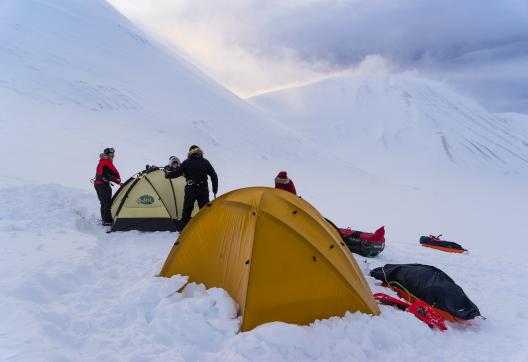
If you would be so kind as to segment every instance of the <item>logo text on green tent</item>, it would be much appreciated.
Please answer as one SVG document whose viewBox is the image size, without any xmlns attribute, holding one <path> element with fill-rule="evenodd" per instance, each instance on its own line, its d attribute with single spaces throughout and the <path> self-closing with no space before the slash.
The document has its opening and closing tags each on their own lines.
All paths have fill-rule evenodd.
<svg viewBox="0 0 528 362">
<path fill-rule="evenodd" d="M 136 201 L 138 204 L 149 205 L 154 203 L 155 201 L 154 197 L 153 197 L 149 195 L 141 195 Z"/>
</svg>

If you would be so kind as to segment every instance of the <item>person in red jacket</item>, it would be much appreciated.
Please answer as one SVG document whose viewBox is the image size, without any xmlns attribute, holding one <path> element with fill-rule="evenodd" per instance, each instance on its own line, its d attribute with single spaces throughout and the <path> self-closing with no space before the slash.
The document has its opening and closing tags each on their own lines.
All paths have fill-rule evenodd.
<svg viewBox="0 0 528 362">
<path fill-rule="evenodd" d="M 277 176 L 275 179 L 275 188 L 285 190 L 297 195 L 295 186 L 293 182 L 288 176 L 286 171 L 281 171 Z"/>
<path fill-rule="evenodd" d="M 119 173 L 113 164 L 113 160 L 115 153 L 114 148 L 105 148 L 102 154 L 100 154 L 100 159 L 96 169 L 96 175 L 94 185 L 100 204 L 100 208 L 102 224 L 106 226 L 111 226 L 113 223 L 111 212 L 112 192 L 110 181 L 119 185 L 121 182 Z"/>
</svg>

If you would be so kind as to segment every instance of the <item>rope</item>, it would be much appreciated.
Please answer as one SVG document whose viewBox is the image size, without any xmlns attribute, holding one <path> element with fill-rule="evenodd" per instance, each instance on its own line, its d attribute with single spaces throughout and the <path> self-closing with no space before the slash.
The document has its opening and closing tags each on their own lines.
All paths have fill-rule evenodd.
<svg viewBox="0 0 528 362">
<path fill-rule="evenodd" d="M 393 281 L 389 282 L 387 278 L 386 274 L 384 270 L 384 267 L 381 267 L 383 273 L 384 279 L 386 283 L 389 287 L 392 290 L 397 293 L 392 287 L 392 284 L 394 284 L 404 291 L 405 292 L 410 296 L 415 297 L 413 298 L 419 299 L 408 291 L 404 286 L 399 283 L 395 281 Z"/>
</svg>

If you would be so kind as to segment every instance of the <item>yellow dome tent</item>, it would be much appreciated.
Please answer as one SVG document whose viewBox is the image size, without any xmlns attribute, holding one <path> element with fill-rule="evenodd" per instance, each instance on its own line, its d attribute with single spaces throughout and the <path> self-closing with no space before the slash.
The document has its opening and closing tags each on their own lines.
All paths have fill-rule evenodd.
<svg viewBox="0 0 528 362">
<path fill-rule="evenodd" d="M 127 180 L 118 190 L 113 197 L 111 209 L 114 224 L 111 231 L 120 231 L 136 230 L 145 231 L 176 231 L 176 222 L 181 219 L 183 206 L 184 192 L 186 181 L 184 177 L 180 177 L 173 179 L 166 179 L 163 171 L 157 167 L 136 174 Z M 193 212 L 193 217 L 198 211 L 198 206 L 196 202 Z"/>
<path fill-rule="evenodd" d="M 223 287 L 238 303 L 243 320 L 241 330 L 246 331 L 266 322 L 279 321 L 298 324 L 307 324 L 319 319 L 343 315 L 347 311 L 353 312 L 357 311 L 377 315 L 379 311 L 370 289 L 355 260 L 344 244 L 337 230 L 309 203 L 289 192 L 263 187 L 252 187 L 233 191 L 223 195 L 207 205 L 186 227 L 170 252 L 159 275 L 169 278 L 175 274 L 188 275 L 192 282 L 203 283 L 208 287 Z"/>
</svg>

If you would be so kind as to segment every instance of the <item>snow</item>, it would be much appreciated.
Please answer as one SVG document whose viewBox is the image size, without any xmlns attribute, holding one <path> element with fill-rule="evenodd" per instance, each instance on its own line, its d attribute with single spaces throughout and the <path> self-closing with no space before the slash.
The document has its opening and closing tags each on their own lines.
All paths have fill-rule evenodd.
<svg viewBox="0 0 528 362">
<path fill-rule="evenodd" d="M 490 114 L 473 101 L 457 95 L 440 83 L 399 76 L 330 79 L 301 88 L 263 95 L 246 102 L 225 90 L 178 54 L 165 49 L 101 0 L 4 0 L 0 5 L 0 116 L 2 166 L 0 182 L 0 360 L 109 361 L 204 360 L 208 361 L 353 360 L 524 361 L 528 359 L 528 326 L 525 233 L 528 117 L 520 114 Z M 302 196 L 338 225 L 372 231 L 385 224 L 388 242 L 385 251 L 376 259 L 356 258 L 374 292 L 389 292 L 368 276 L 369 270 L 387 263 L 424 263 L 441 268 L 458 283 L 486 317 L 464 325 L 448 324 L 449 330 L 443 333 L 429 329 L 412 315 L 382 305 L 380 317 L 352 313 L 304 326 L 270 323 L 240 334 L 236 303 L 221 289 L 186 283 L 186 276 L 156 277 L 178 234 L 128 232 L 107 234 L 97 225 L 98 203 L 90 182 L 100 150 L 108 145 L 117 148 L 116 165 L 125 178 L 148 164 L 163 164 L 173 153 L 181 158 L 190 144 L 201 145 L 219 173 L 221 193 L 243 186 L 272 185 L 276 172 L 286 168 Z M 418 246 L 419 235 L 438 232 L 470 249 L 470 255 L 451 255 Z"/>
<path fill-rule="evenodd" d="M 1 259 L 0 301 L 1 335 L 0 359 L 21 361 L 40 360 L 227 360 L 243 361 L 250 360 L 402 360 L 421 359 L 426 353 L 433 360 L 496 360 L 523 361 L 528 350 L 524 328 L 528 322 L 528 313 L 523 309 L 528 293 L 524 276 L 524 259 L 504 261 L 471 253 L 467 255 L 451 255 L 420 247 L 414 242 L 389 241 L 386 249 L 377 259 L 356 258 L 364 272 L 387 263 L 432 263 L 452 276 L 480 308 L 487 320 L 476 320 L 465 326 L 448 324 L 449 330 L 443 333 L 431 330 L 411 315 L 383 306 L 379 318 L 357 313 L 315 322 L 309 326 L 296 326 L 277 322 L 264 325 L 245 333 L 237 333 L 240 324 L 234 301 L 220 288 L 205 289 L 202 285 L 190 284 L 182 290 L 187 277 L 160 278 L 156 276 L 177 235 L 168 232 L 148 233 L 131 232 L 106 234 L 96 223 L 97 205 L 92 193 L 54 184 L 1 188 L 0 197 L 4 204 L 0 215 Z M 388 292 L 372 278 L 367 277 L 373 291 Z"/>
</svg>

